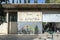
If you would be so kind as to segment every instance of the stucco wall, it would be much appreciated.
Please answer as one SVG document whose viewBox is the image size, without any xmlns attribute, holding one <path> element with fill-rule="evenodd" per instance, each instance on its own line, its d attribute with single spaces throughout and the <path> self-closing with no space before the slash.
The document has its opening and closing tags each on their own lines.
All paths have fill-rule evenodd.
<svg viewBox="0 0 60 40">
<path fill-rule="evenodd" d="M 8 23 L 4 23 L 0 25 L 0 34 L 8 34 Z"/>
</svg>

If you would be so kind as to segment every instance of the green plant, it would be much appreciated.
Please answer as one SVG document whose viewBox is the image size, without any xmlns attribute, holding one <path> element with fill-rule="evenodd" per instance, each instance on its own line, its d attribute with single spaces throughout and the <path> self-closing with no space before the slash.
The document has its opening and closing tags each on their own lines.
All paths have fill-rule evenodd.
<svg viewBox="0 0 60 40">
<path fill-rule="evenodd" d="M 6 5 L 7 3 L 7 1 L 9 0 L 6 0 Z"/>
<path fill-rule="evenodd" d="M 21 3 L 21 0 L 19 0 L 19 3 Z"/>
<path fill-rule="evenodd" d="M 30 0 L 28 0 L 28 3 L 30 3 Z"/>
<path fill-rule="evenodd" d="M 12 0 L 12 3 L 14 3 L 14 0 Z"/>
<path fill-rule="evenodd" d="M 46 0 L 45 3 L 50 3 L 50 0 Z"/>
<path fill-rule="evenodd" d="M 18 3 L 18 0 L 15 2 Z"/>
<path fill-rule="evenodd" d="M 24 0 L 24 3 L 26 3 L 26 0 Z"/>
<path fill-rule="evenodd" d="M 34 3 L 37 3 L 38 1 L 39 0 L 34 0 Z"/>
<path fill-rule="evenodd" d="M 38 26 L 36 24 L 35 30 L 35 34 L 38 34 Z"/>
</svg>

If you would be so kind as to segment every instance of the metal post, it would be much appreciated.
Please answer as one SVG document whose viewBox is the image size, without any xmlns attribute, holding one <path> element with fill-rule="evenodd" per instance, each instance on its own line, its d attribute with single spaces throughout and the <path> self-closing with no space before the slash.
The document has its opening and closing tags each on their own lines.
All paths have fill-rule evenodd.
<svg viewBox="0 0 60 40">
<path fill-rule="evenodd" d="M 53 33 L 50 33 L 52 37 L 51 39 L 53 40 Z"/>
</svg>

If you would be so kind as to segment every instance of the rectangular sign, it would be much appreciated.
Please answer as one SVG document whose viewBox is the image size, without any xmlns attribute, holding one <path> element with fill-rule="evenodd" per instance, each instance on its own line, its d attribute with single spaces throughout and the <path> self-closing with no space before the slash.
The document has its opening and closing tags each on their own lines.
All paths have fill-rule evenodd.
<svg viewBox="0 0 60 40">
<path fill-rule="evenodd" d="M 25 21 L 32 22 L 30 21 L 34 22 L 38 21 L 42 21 L 42 12 L 18 12 L 18 21 L 23 21 L 27 22 Z"/>
<path fill-rule="evenodd" d="M 43 22 L 60 22 L 60 14 L 43 14 Z"/>
</svg>

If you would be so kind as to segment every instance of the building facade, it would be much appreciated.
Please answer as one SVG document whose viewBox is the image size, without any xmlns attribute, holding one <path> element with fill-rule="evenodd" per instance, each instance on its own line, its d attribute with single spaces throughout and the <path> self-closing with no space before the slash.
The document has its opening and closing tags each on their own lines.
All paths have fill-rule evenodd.
<svg viewBox="0 0 60 40">
<path fill-rule="evenodd" d="M 60 31 L 60 19 L 59 18 L 60 18 L 60 4 L 24 4 L 22 5 L 22 4 L 2 4 L 2 7 L 3 7 L 3 13 L 0 14 L 0 34 L 40 34 L 47 31 L 53 31 L 54 32 Z M 47 26 L 47 28 L 45 28 L 48 23 L 49 26 Z M 54 30 L 51 29 L 54 28 Z M 52 24 L 50 25 L 50 24 Z M 49 27 L 49 26 L 51 26 Z M 44 24 L 45 23 L 45 24 Z M 54 25 L 53 25 L 54 24 Z M 49 29 L 48 29 L 49 28 Z M 45 31 L 44 30 L 45 30 Z"/>
</svg>

